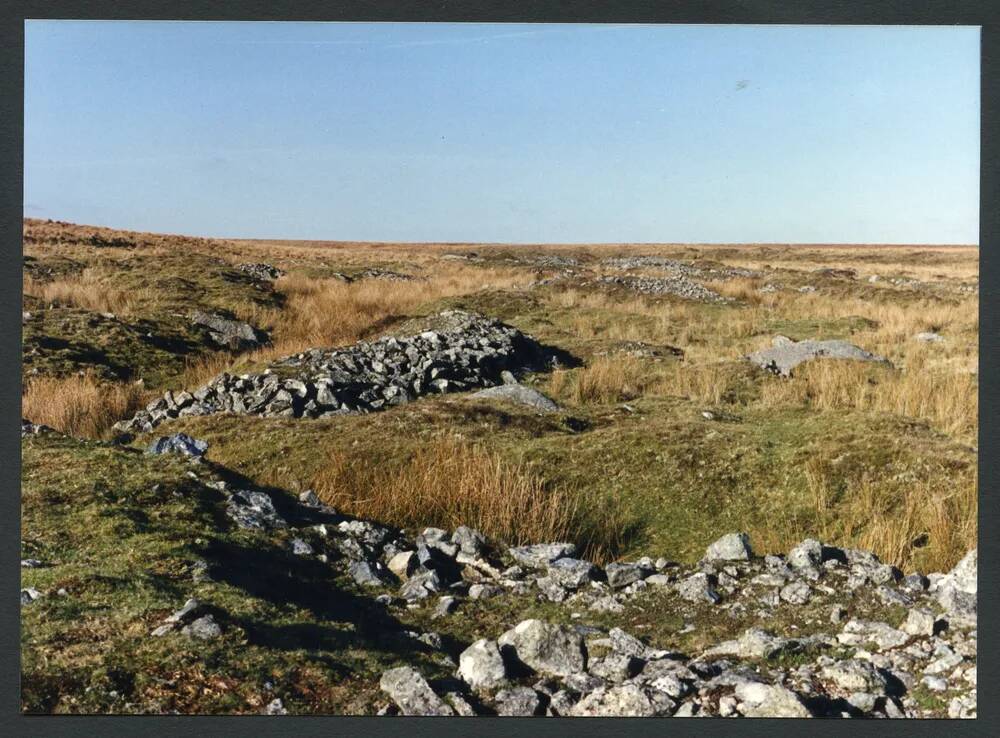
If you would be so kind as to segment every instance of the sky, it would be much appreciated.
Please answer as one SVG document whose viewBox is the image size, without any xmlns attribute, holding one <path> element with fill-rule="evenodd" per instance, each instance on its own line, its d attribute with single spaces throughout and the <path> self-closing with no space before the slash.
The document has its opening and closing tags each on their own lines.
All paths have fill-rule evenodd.
<svg viewBox="0 0 1000 738">
<path fill-rule="evenodd" d="M 393 241 L 562 243 L 630 242 L 977 243 L 979 200 L 979 29 L 974 27 L 895 27 L 501 24 L 243 23 L 27 21 L 25 32 L 25 216 L 129 229 L 217 237 Z"/>
</svg>

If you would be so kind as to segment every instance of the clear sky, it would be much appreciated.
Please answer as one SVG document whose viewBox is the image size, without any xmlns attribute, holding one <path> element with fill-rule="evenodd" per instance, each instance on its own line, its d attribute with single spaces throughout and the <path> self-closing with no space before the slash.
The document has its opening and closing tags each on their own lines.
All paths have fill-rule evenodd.
<svg viewBox="0 0 1000 738">
<path fill-rule="evenodd" d="M 210 236 L 368 240 L 524 242 L 822 242 L 977 243 L 979 185 L 979 30 L 965 27 L 666 26 L 110 22 L 27 22 L 25 104 L 25 215 L 132 229 Z"/>
</svg>

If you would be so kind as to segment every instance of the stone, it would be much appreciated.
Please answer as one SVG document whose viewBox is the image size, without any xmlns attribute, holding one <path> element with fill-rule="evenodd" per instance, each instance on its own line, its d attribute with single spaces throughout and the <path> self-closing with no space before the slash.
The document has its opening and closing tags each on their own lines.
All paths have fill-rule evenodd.
<svg viewBox="0 0 1000 738">
<path fill-rule="evenodd" d="M 196 598 L 191 598 L 186 600 L 182 607 L 163 620 L 167 623 L 180 623 L 191 619 L 202 607 L 201 603 Z"/>
<path fill-rule="evenodd" d="M 752 363 L 763 369 L 782 376 L 789 377 L 796 366 L 806 361 L 817 359 L 833 359 L 862 361 L 889 364 L 888 360 L 883 357 L 870 353 L 846 341 L 840 340 L 807 340 L 796 342 L 779 335 L 774 340 L 770 348 L 755 352 L 745 357 Z"/>
<path fill-rule="evenodd" d="M 194 620 L 189 624 L 182 628 L 181 633 L 188 636 L 202 640 L 212 640 L 221 637 L 222 633 L 222 629 L 215 621 L 213 615 L 208 614 Z"/>
<path fill-rule="evenodd" d="M 931 691 L 940 692 L 948 691 L 948 682 L 943 678 L 935 676 L 924 676 L 919 682 Z"/>
<path fill-rule="evenodd" d="M 404 583 L 400 589 L 400 596 L 404 599 L 411 602 L 424 599 L 441 590 L 442 583 L 440 578 L 436 571 L 430 571 L 412 576 Z"/>
<path fill-rule="evenodd" d="M 204 326 L 209 332 L 209 336 L 213 342 L 222 347 L 234 350 L 242 350 L 255 347 L 267 341 L 266 334 L 256 329 L 245 322 L 228 319 L 220 315 L 197 311 L 191 315 L 191 322 L 196 325 Z"/>
<path fill-rule="evenodd" d="M 561 676 L 583 671 L 586 665 L 586 652 L 582 636 L 573 630 L 564 626 L 550 624 L 536 619 L 524 620 L 512 629 L 505 632 L 498 640 L 502 654 L 510 653 L 515 659 L 536 672 Z"/>
<path fill-rule="evenodd" d="M 712 586 L 708 576 L 704 573 L 696 573 L 679 582 L 676 586 L 677 593 L 684 599 L 693 602 L 706 602 L 710 604 L 717 604 L 722 599 Z"/>
<path fill-rule="evenodd" d="M 837 641 L 844 645 L 855 646 L 870 643 L 874 644 L 880 649 L 889 649 L 898 647 L 906 644 L 910 638 L 909 634 L 896 629 L 881 621 L 864 621 L 853 619 L 845 624 L 841 632 L 837 637 Z"/>
<path fill-rule="evenodd" d="M 748 561 L 753 555 L 749 542 L 749 538 L 746 533 L 730 533 L 718 539 L 706 549 L 704 559 L 710 561 Z"/>
<path fill-rule="evenodd" d="M 542 702 L 537 692 L 530 688 L 521 686 L 501 690 L 495 696 L 497 714 L 501 716 L 533 716 L 541 713 Z"/>
<path fill-rule="evenodd" d="M 610 629 L 608 634 L 611 647 L 617 653 L 638 657 L 644 657 L 650 649 L 640 640 L 634 636 L 630 635 L 619 627 L 614 627 Z"/>
<path fill-rule="evenodd" d="M 457 715 L 464 717 L 473 717 L 477 715 L 476 711 L 470 703 L 466 700 L 464 696 L 457 692 L 447 692 L 444 697 L 453 709 Z"/>
<path fill-rule="evenodd" d="M 487 584 L 472 584 L 469 589 L 469 598 L 474 600 L 487 599 L 501 595 L 503 593 L 503 589 L 495 585 Z"/>
<path fill-rule="evenodd" d="M 554 413 L 560 410 L 559 406 L 553 401 L 542 393 L 532 388 L 519 384 L 506 384 L 493 387 L 473 393 L 472 397 L 478 399 L 498 399 L 526 406 L 543 413 Z"/>
<path fill-rule="evenodd" d="M 460 526 L 451 534 L 451 542 L 457 545 L 462 553 L 470 556 L 477 557 L 481 556 L 486 544 L 485 536 L 478 531 L 465 526 Z"/>
<path fill-rule="evenodd" d="M 672 714 L 677 704 L 665 694 L 648 691 L 635 684 L 628 683 L 615 686 L 599 688 L 584 696 L 569 712 L 573 716 L 626 717 L 652 717 Z"/>
<path fill-rule="evenodd" d="M 314 551 L 311 545 L 299 538 L 294 538 L 291 542 L 291 550 L 294 555 L 301 556 L 313 555 Z"/>
<path fill-rule="evenodd" d="M 915 608 L 908 611 L 907 617 L 904 622 L 900 625 L 899 630 L 914 636 L 933 636 L 935 628 L 936 618 L 932 612 L 925 608 Z"/>
<path fill-rule="evenodd" d="M 299 501 L 303 504 L 310 507 L 318 507 L 322 504 L 316 493 L 312 490 L 306 490 L 299 495 Z"/>
<path fill-rule="evenodd" d="M 240 528 L 262 530 L 287 527 L 287 523 L 277 512 L 270 496 L 262 492 L 251 490 L 239 490 L 230 497 L 226 509 L 226 513 Z"/>
<path fill-rule="evenodd" d="M 20 602 L 22 606 L 27 605 L 42 597 L 42 594 L 36 589 L 29 587 L 20 590 Z"/>
<path fill-rule="evenodd" d="M 549 543 L 547 544 L 536 544 L 509 548 L 508 552 L 515 561 L 519 564 L 536 568 L 543 568 L 560 558 L 575 556 L 576 548 L 573 543 Z"/>
<path fill-rule="evenodd" d="M 203 456 L 208 448 L 208 442 L 197 439 L 183 433 L 178 433 L 170 436 L 160 437 L 147 448 L 147 453 L 158 455 L 169 453 L 177 453 L 187 456 L 199 458 Z"/>
<path fill-rule="evenodd" d="M 945 341 L 944 337 L 934 332 L 922 332 L 915 335 L 914 339 L 919 342 L 928 343 L 940 343 Z"/>
<path fill-rule="evenodd" d="M 652 573 L 651 571 L 644 569 L 635 564 L 627 563 L 612 563 L 605 568 L 608 584 L 614 589 L 621 589 L 641 580 L 648 574 Z"/>
<path fill-rule="evenodd" d="M 785 651 L 792 649 L 797 643 L 788 639 L 776 636 L 757 628 L 749 628 L 738 639 L 722 642 L 704 652 L 704 656 L 733 656 L 741 658 L 749 658 L 770 659 Z"/>
<path fill-rule="evenodd" d="M 458 676 L 464 680 L 470 687 L 476 690 L 491 690 L 507 683 L 507 674 L 505 665 L 496 642 L 485 639 L 480 639 L 472 644 L 459 655 Z"/>
<path fill-rule="evenodd" d="M 432 618 L 438 618 L 447 616 L 457 609 L 457 601 L 455 597 L 451 596 L 444 596 L 439 599 L 437 606 L 432 614 Z"/>
<path fill-rule="evenodd" d="M 275 698 L 265 707 L 264 714 L 269 715 L 287 715 L 288 713 L 283 704 L 282 700 L 279 698 Z"/>
<path fill-rule="evenodd" d="M 851 693 L 858 692 L 873 692 L 883 694 L 886 686 L 886 680 L 870 662 L 853 659 L 851 660 L 843 660 L 822 668 L 819 673 L 821 678 L 830 682 L 843 692 Z"/>
<path fill-rule="evenodd" d="M 445 703 L 432 689 L 420 672 L 410 666 L 401 666 L 389 670 L 383 673 L 380 679 L 380 688 L 389 695 L 404 716 L 448 716 L 454 714 L 454 710 Z"/>
<path fill-rule="evenodd" d="M 348 566 L 348 572 L 356 583 L 365 587 L 377 587 L 384 586 L 389 583 L 389 579 L 378 563 L 361 560 L 351 562 Z"/>
<path fill-rule="evenodd" d="M 569 589 L 575 589 L 583 586 L 596 578 L 597 568 L 589 562 L 580 559 L 565 557 L 553 561 L 548 568 L 548 576 L 560 586 Z"/>
<path fill-rule="evenodd" d="M 808 718 L 812 716 L 810 712 L 795 693 L 788 689 L 779 685 L 764 684 L 757 682 L 745 682 L 736 686 L 735 696 L 741 704 L 739 709 L 745 717 L 792 718 Z"/>
<path fill-rule="evenodd" d="M 801 580 L 797 580 L 790 583 L 780 590 L 780 599 L 792 604 L 799 605 L 807 603 L 811 597 L 812 592 L 808 584 Z"/>
<path fill-rule="evenodd" d="M 389 561 L 387 565 L 389 570 L 395 575 L 402 580 L 406 580 L 418 567 L 419 563 L 415 554 L 413 551 L 403 551 L 394 555 Z"/>
<path fill-rule="evenodd" d="M 609 682 L 620 683 L 635 676 L 642 670 L 644 662 L 632 655 L 619 653 L 612 653 L 600 658 L 591 659 L 588 669 L 591 674 Z"/>
<path fill-rule="evenodd" d="M 957 564 L 953 570 L 937 581 L 935 589 L 936 598 L 949 615 L 949 624 L 965 627 L 975 627 L 977 615 L 977 550 L 973 549 Z"/>
</svg>

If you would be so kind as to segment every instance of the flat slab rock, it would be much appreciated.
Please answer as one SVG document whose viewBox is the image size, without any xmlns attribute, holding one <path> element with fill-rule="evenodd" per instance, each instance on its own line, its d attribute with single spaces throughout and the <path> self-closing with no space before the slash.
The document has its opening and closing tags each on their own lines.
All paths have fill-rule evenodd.
<svg viewBox="0 0 1000 738">
<path fill-rule="evenodd" d="M 791 376 L 791 371 L 801 363 L 815 359 L 842 359 L 890 364 L 886 358 L 869 352 L 844 340 L 807 340 L 796 342 L 784 336 L 778 336 L 774 339 L 771 347 L 751 354 L 746 357 L 750 362 L 766 370 L 782 376 Z"/>
<path fill-rule="evenodd" d="M 560 408 L 553 400 L 537 390 L 520 384 L 506 384 L 475 392 L 472 396 L 473 398 L 492 399 L 500 399 L 530 407 L 542 413 L 551 413 L 558 412 Z"/>
</svg>

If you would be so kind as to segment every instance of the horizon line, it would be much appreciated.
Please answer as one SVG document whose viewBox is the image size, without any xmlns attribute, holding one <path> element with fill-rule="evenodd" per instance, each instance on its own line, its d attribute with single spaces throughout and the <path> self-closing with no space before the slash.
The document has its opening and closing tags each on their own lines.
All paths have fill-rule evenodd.
<svg viewBox="0 0 1000 738">
<path fill-rule="evenodd" d="M 687 246 L 740 247 L 794 246 L 817 247 L 889 247 L 980 248 L 980 243 L 904 242 L 827 241 L 749 241 L 745 242 L 715 241 L 515 241 L 391 240 L 378 239 L 265 237 L 253 236 L 210 236 L 160 231 L 144 231 L 127 228 L 23 215 L 21 220 L 138 233 L 147 233 L 160 236 L 169 236 L 215 240 L 269 242 L 291 242 L 337 244 L 399 245 L 482 246 L 578 246 Z"/>
</svg>

